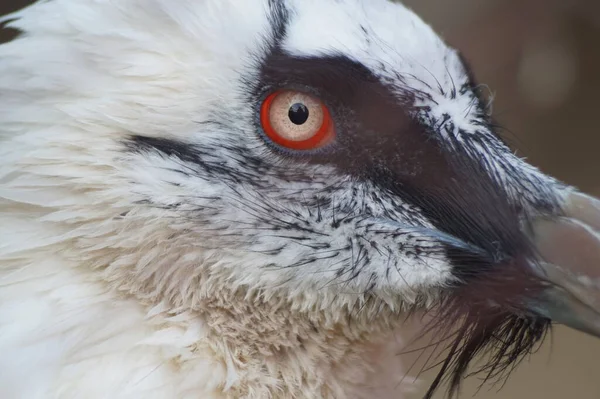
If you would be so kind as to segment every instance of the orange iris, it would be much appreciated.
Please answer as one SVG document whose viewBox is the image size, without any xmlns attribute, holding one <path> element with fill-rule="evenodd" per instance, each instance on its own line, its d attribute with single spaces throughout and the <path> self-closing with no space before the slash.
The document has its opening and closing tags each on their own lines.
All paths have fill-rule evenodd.
<svg viewBox="0 0 600 399">
<path fill-rule="evenodd" d="M 263 130 L 271 141 L 283 147 L 295 150 L 311 150 L 323 147 L 328 144 L 335 138 L 334 125 L 328 108 L 317 98 L 308 94 L 291 90 L 281 90 L 270 94 L 262 104 L 260 117 Z"/>
</svg>

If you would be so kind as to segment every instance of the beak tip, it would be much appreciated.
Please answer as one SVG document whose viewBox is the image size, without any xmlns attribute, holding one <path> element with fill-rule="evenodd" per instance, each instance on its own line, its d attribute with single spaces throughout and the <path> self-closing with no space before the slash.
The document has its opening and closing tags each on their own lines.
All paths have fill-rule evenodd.
<svg viewBox="0 0 600 399">
<path fill-rule="evenodd" d="M 590 196 L 573 191 L 567 198 L 563 216 L 553 219 L 541 218 L 532 222 L 532 231 L 536 254 L 541 260 L 534 265 L 535 272 L 548 284 L 548 288 L 542 296 L 541 300 L 534 308 L 539 314 L 577 329 L 600 337 L 600 201 Z"/>
</svg>

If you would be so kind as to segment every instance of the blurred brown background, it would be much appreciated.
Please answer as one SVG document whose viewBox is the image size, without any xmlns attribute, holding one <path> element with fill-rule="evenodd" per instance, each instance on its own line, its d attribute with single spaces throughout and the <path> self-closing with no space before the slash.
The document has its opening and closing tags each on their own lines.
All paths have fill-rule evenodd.
<svg viewBox="0 0 600 399">
<path fill-rule="evenodd" d="M 460 49 L 471 63 L 477 79 L 488 86 L 489 95 L 494 98 L 493 106 L 494 116 L 505 129 L 503 133 L 518 152 L 547 172 L 590 193 L 600 195 L 600 82 L 600 0 L 405 0 L 412 7 L 454 46 Z M 484 399 L 600 399 L 600 341 L 562 328 L 557 328 L 539 352 L 520 366 L 503 388 L 484 386 L 475 397 Z M 0 15 L 23 6 L 28 0 L 0 0 Z M 473 377 L 468 382 L 460 398 L 472 398 L 480 381 Z M 0 39 L 8 39 L 11 32 L 1 32 Z"/>
</svg>

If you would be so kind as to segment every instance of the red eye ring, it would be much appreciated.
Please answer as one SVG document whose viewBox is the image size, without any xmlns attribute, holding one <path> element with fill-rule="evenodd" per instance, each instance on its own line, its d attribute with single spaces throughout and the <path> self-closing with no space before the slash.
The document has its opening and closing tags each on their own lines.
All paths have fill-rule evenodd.
<svg viewBox="0 0 600 399">
<path fill-rule="evenodd" d="M 328 144 L 335 138 L 334 125 L 328 108 L 319 100 L 312 96 L 299 92 L 287 90 L 279 90 L 268 95 L 261 106 L 260 115 L 261 124 L 265 133 L 270 140 L 279 146 L 295 150 L 312 150 L 320 148 Z M 298 96 L 307 100 L 312 104 L 313 111 L 317 114 L 317 122 L 322 119 L 314 129 L 310 129 L 295 136 L 299 136 L 303 139 L 291 139 L 294 135 L 294 132 L 285 131 L 287 125 L 293 130 L 294 126 L 290 123 L 286 124 L 282 127 L 281 119 L 287 118 L 281 114 L 285 111 L 286 97 Z M 280 118 L 280 120 L 274 121 L 274 118 Z M 282 105 L 277 103 L 282 101 Z M 275 102 L 276 108 L 273 107 Z M 312 120 L 313 124 L 316 120 Z"/>
</svg>

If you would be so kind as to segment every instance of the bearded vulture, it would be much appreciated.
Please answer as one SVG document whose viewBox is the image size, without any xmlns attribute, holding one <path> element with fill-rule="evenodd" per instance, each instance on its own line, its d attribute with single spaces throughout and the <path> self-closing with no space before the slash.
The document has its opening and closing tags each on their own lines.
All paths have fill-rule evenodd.
<svg viewBox="0 0 600 399">
<path fill-rule="evenodd" d="M 21 31 L 19 38 L 0 47 L 0 399 L 403 398 L 414 384 L 403 377 L 414 373 L 398 353 L 416 335 L 430 336 L 442 354 L 440 372 L 431 383 L 427 398 L 441 387 L 455 395 L 475 356 L 488 353 L 489 362 L 481 370 L 487 379 L 504 375 L 545 336 L 552 321 L 600 335 L 600 202 L 546 175 L 516 156 L 495 132 L 495 124 L 462 57 L 404 5 L 383 0 L 49 0 L 3 18 L 3 22 Z"/>
</svg>

